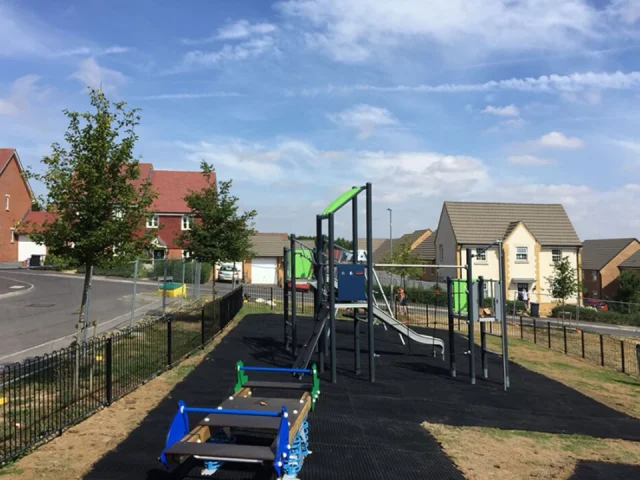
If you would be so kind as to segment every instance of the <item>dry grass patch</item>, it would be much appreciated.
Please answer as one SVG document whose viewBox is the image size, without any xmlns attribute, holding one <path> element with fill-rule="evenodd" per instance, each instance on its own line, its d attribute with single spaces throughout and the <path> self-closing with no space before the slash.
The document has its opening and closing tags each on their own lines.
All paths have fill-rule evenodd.
<svg viewBox="0 0 640 480">
<path fill-rule="evenodd" d="M 446 453 L 469 480 L 570 479 L 578 460 L 589 460 L 636 465 L 640 466 L 640 442 L 595 438 L 577 435 L 557 435 L 535 432 L 505 430 L 476 427 L 455 427 L 425 422 L 422 426 L 438 440 Z"/>
<path fill-rule="evenodd" d="M 213 350 L 233 327 L 248 313 L 244 308 L 220 335 L 219 335 L 201 351 L 186 359 L 177 366 L 145 384 L 126 396 L 77 425 L 70 428 L 60 436 L 40 447 L 31 454 L 0 470 L 3 480 L 48 478 L 53 479 L 81 479 L 96 462 L 123 441 L 135 429 L 151 410 L 157 406 L 173 388 L 179 382 L 199 364 L 209 352 Z"/>
</svg>

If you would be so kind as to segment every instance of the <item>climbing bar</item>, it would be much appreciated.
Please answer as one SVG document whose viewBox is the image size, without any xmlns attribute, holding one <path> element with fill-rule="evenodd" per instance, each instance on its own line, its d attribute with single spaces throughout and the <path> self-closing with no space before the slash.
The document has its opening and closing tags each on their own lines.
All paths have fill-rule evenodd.
<svg viewBox="0 0 640 480">
<path fill-rule="evenodd" d="M 426 264 L 379 264 L 375 263 L 373 267 L 389 267 L 412 268 L 463 268 L 467 269 L 467 265 L 448 265 Z"/>
<path fill-rule="evenodd" d="M 203 413 L 208 415 L 211 414 L 217 414 L 240 415 L 253 416 L 276 417 L 280 417 L 283 412 L 285 417 L 287 416 L 286 411 L 282 412 L 274 412 L 260 411 L 244 410 L 224 409 L 220 407 L 216 409 L 195 407 L 184 407 L 184 413 Z"/>
<path fill-rule="evenodd" d="M 300 373 L 307 374 L 311 374 L 313 370 L 309 369 L 286 368 L 274 367 L 265 367 L 245 366 L 243 365 L 238 368 L 244 371 L 269 372 L 293 373 L 300 374 Z"/>
</svg>

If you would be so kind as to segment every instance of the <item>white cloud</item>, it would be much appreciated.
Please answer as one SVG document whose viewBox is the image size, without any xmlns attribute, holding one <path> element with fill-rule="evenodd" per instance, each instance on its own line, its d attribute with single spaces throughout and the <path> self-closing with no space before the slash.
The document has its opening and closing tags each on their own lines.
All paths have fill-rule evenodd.
<svg viewBox="0 0 640 480">
<path fill-rule="evenodd" d="M 635 141 L 623 140 L 612 140 L 612 143 L 623 148 L 638 154 L 640 154 L 640 142 Z"/>
<path fill-rule="evenodd" d="M 394 125 L 398 123 L 397 119 L 387 109 L 365 104 L 360 104 L 354 106 L 339 113 L 329 114 L 328 117 L 336 124 L 358 130 L 358 138 L 365 139 L 369 137 L 377 127 L 382 126 Z"/>
<path fill-rule="evenodd" d="M 277 54 L 279 51 L 275 41 L 272 37 L 267 36 L 254 39 L 234 45 L 226 44 L 220 49 L 212 52 L 204 52 L 199 50 L 188 52 L 183 58 L 183 65 L 177 69 L 179 71 L 192 66 L 213 67 L 225 62 L 240 61 L 271 53 Z"/>
<path fill-rule="evenodd" d="M 640 4 L 635 0 L 612 0 L 612 1 L 608 8 L 608 11 L 613 17 L 618 19 L 627 25 L 634 25 L 640 18 Z"/>
<path fill-rule="evenodd" d="M 221 91 L 217 92 L 213 92 L 191 93 L 187 92 L 181 93 L 176 93 L 160 94 L 136 97 L 141 100 L 188 100 L 193 99 L 216 98 L 238 97 L 242 94 L 235 92 L 230 92 Z"/>
<path fill-rule="evenodd" d="M 567 137 L 562 132 L 553 131 L 539 138 L 536 142 L 537 145 L 543 147 L 555 148 L 574 149 L 582 148 L 584 146 L 584 142 L 579 137 Z"/>
<path fill-rule="evenodd" d="M 482 111 L 485 113 L 499 116 L 514 117 L 518 117 L 520 113 L 518 108 L 512 104 L 507 106 L 502 107 L 498 107 L 489 105 Z"/>
<path fill-rule="evenodd" d="M 182 39 L 181 42 L 186 45 L 197 45 L 210 43 L 221 40 L 235 40 L 244 39 L 256 35 L 265 35 L 274 33 L 278 29 L 275 25 L 268 23 L 256 23 L 252 24 L 248 20 L 243 19 L 232 23 L 229 23 L 217 29 L 216 33 L 209 37 L 201 39 Z"/>
<path fill-rule="evenodd" d="M 601 90 L 627 90 L 640 88 L 640 71 L 625 72 L 618 71 L 597 73 L 593 72 L 577 73 L 566 75 L 551 74 L 537 77 L 515 78 L 500 80 L 493 80 L 482 83 L 460 84 L 431 84 L 382 86 L 365 84 L 345 85 L 329 85 L 324 87 L 303 89 L 299 93 L 304 96 L 309 96 L 337 94 L 344 94 L 356 91 L 392 93 L 466 93 L 500 91 L 517 91 L 535 93 L 551 93 L 556 94 L 563 93 L 586 92 L 594 89 Z"/>
<path fill-rule="evenodd" d="M 55 57 L 63 57 L 86 56 L 93 56 L 95 57 L 107 55 L 122 54 L 130 52 L 130 48 L 116 45 L 102 49 L 98 48 L 93 48 L 85 46 L 53 52 L 50 56 Z"/>
<path fill-rule="evenodd" d="M 86 86 L 96 88 L 100 88 L 105 92 L 115 92 L 126 83 L 127 79 L 121 72 L 101 66 L 97 62 L 92 56 L 80 62 L 78 69 L 70 76 L 82 82 Z"/>
<path fill-rule="evenodd" d="M 507 158 L 508 164 L 519 165 L 552 165 L 556 163 L 552 160 L 531 155 L 514 155 Z"/>
<path fill-rule="evenodd" d="M 302 22 L 300 28 L 308 32 L 307 39 L 311 47 L 320 48 L 336 61 L 357 62 L 374 58 L 375 52 L 390 46 L 422 41 L 453 49 L 463 46 L 467 52 L 483 55 L 493 51 L 552 50 L 577 50 L 590 41 L 603 39 L 608 32 L 616 32 L 617 17 L 604 18 L 599 11 L 586 0 L 535 0 L 523 1 L 503 0 L 478 0 L 471 2 L 463 0 L 407 0 L 392 2 L 373 0 L 285 0 L 276 5 L 285 16 Z"/>
<path fill-rule="evenodd" d="M 26 75 L 15 80 L 11 85 L 8 96 L 4 98 L 0 98 L 0 115 L 13 116 L 17 116 L 24 113 L 28 110 L 30 103 L 43 100 L 50 90 L 40 88 L 37 84 L 40 78 L 36 75 Z"/>
<path fill-rule="evenodd" d="M 487 129 L 487 133 L 495 133 L 500 132 L 506 130 L 519 128 L 523 126 L 526 122 L 521 118 L 513 118 L 501 121 L 497 124 Z"/>
</svg>

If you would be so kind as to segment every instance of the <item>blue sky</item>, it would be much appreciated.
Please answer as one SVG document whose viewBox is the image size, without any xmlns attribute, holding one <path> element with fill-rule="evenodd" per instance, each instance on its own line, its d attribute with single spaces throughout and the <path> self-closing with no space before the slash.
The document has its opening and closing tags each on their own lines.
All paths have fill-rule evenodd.
<svg viewBox="0 0 640 480">
<path fill-rule="evenodd" d="M 137 153 L 160 169 L 197 169 L 201 158 L 213 163 L 221 179 L 232 178 L 243 207 L 258 209 L 257 226 L 261 231 L 313 232 L 315 214 L 344 189 L 370 180 L 374 187 L 374 234 L 388 235 L 388 208 L 394 209 L 394 233 L 401 234 L 419 228 L 436 228 L 443 200 L 563 202 L 581 238 L 638 236 L 640 225 L 640 3 L 634 0 L 398 0 L 393 2 L 326 0 L 242 1 L 185 0 L 87 1 L 0 0 L 0 146 L 17 147 L 24 163 L 36 168 L 53 141 L 61 141 L 67 125 L 61 111 L 87 109 L 86 85 L 101 86 L 110 97 L 143 109 Z M 341 211 L 337 233 L 348 234 L 349 214 Z"/>
</svg>

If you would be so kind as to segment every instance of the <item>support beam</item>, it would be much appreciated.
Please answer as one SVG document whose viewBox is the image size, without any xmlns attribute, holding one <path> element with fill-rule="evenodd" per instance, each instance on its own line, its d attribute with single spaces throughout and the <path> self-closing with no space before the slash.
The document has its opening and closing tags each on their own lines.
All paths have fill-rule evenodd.
<svg viewBox="0 0 640 480">
<path fill-rule="evenodd" d="M 356 195 L 352 200 L 352 263 L 357 265 L 358 261 L 358 198 Z M 355 374 L 358 375 L 361 373 L 360 355 L 360 322 L 356 320 L 357 310 L 353 309 L 354 317 L 354 366 Z"/>
<path fill-rule="evenodd" d="M 471 264 L 472 260 L 472 252 L 471 248 L 466 248 L 466 260 L 469 267 L 467 270 L 467 310 L 468 332 L 469 367 L 472 386 L 476 383 L 475 362 L 475 351 L 474 328 L 474 315 L 473 310 L 475 307 L 475 301 L 473 287 L 473 281 Z"/>
<path fill-rule="evenodd" d="M 316 278 L 317 286 L 315 293 L 316 300 L 316 308 L 314 318 L 316 318 L 320 311 L 321 305 L 324 300 L 323 295 L 325 282 L 324 251 L 324 241 L 323 233 L 322 216 L 318 215 L 316 217 L 316 240 L 317 268 Z M 318 368 L 320 373 L 324 373 L 325 365 L 325 332 L 323 331 L 320 336 L 317 348 L 318 348 Z"/>
<path fill-rule="evenodd" d="M 331 380 L 333 384 L 337 382 L 336 348 L 335 327 L 335 275 L 334 240 L 335 242 L 334 218 L 333 214 L 329 214 L 329 224 L 329 291 L 330 313 L 330 339 L 329 337 L 331 351 L 330 355 L 331 373 Z"/>
<path fill-rule="evenodd" d="M 296 357 L 297 341 L 297 311 L 296 266 L 296 244 L 295 235 L 291 233 L 290 240 L 290 267 L 291 275 L 290 273 L 291 283 L 291 308 L 292 330 L 292 355 Z"/>
<path fill-rule="evenodd" d="M 453 268 L 466 269 L 468 265 L 448 265 L 426 264 L 380 264 L 376 263 L 373 267 L 393 267 L 416 268 Z"/>
<path fill-rule="evenodd" d="M 289 299 L 288 276 L 289 267 L 288 254 L 288 248 L 283 246 L 283 269 L 284 267 L 283 282 L 284 294 L 283 298 L 284 320 L 284 338 L 285 350 L 289 350 L 289 324 L 290 320 L 289 313 Z"/>
<path fill-rule="evenodd" d="M 375 383 L 375 361 L 374 340 L 373 291 L 373 280 L 374 276 L 373 259 L 373 249 L 372 234 L 373 230 L 372 219 L 372 183 L 366 183 L 366 232 L 367 254 L 367 300 L 368 306 L 367 310 L 368 324 L 368 338 L 369 360 L 369 382 Z"/>
<path fill-rule="evenodd" d="M 486 323 L 479 319 L 480 323 L 481 349 L 481 355 L 482 375 L 484 379 L 488 379 L 488 361 L 487 357 L 486 336 Z M 478 306 L 479 312 L 484 306 L 484 293 L 485 281 L 483 276 L 478 276 Z M 493 312 L 493 316 L 495 316 L 495 312 Z"/>
<path fill-rule="evenodd" d="M 455 378 L 457 374 L 456 368 L 455 349 L 454 317 L 454 308 L 453 285 L 453 281 L 451 277 L 447 277 L 447 293 L 448 315 L 449 343 L 449 357 L 451 377 Z"/>
</svg>

